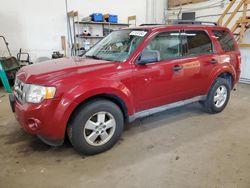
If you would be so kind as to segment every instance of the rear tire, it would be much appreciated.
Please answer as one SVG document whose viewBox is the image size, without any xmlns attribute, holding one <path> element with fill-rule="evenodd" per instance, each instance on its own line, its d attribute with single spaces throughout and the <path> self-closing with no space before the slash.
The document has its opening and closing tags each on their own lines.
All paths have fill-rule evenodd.
<svg viewBox="0 0 250 188">
<path fill-rule="evenodd" d="M 123 130 L 124 123 L 124 119 L 123 114 L 120 108 L 114 103 L 110 101 L 106 100 L 99 99 L 97 100 L 93 100 L 82 106 L 77 110 L 71 119 L 70 123 L 67 130 L 69 139 L 75 149 L 79 152 L 83 154 L 92 155 L 100 153 L 105 151 L 109 149 L 117 142 L 121 135 Z"/>
<path fill-rule="evenodd" d="M 226 106 L 228 102 L 230 97 L 231 87 L 228 81 L 228 80 L 219 77 L 219 78 L 216 79 L 211 87 L 207 96 L 206 100 L 200 102 L 204 108 L 205 111 L 213 114 L 222 112 Z"/>
</svg>

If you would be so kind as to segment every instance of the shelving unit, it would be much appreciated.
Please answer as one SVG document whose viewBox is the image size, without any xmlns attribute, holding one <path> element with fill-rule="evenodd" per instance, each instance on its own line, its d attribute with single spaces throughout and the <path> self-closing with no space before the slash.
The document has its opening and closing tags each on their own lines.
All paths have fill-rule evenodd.
<svg viewBox="0 0 250 188">
<path fill-rule="evenodd" d="M 102 22 L 94 22 L 92 21 L 88 22 L 84 21 L 80 21 L 79 24 L 86 24 L 101 25 L 113 25 L 120 26 L 124 26 L 128 27 L 129 25 L 130 24 L 122 23 L 116 23 Z M 79 22 L 74 22 L 77 23 Z"/>
<path fill-rule="evenodd" d="M 80 38 L 93 39 L 100 39 L 104 37 L 102 36 L 80 36 L 76 35 L 76 37 Z"/>
<path fill-rule="evenodd" d="M 78 28 L 79 33 L 76 34 L 76 37 L 80 39 L 84 39 L 81 42 L 80 46 L 83 46 L 84 41 L 88 40 L 90 44 L 91 47 L 101 39 L 103 38 L 113 30 L 121 29 L 122 28 L 129 27 L 129 24 L 125 23 L 116 23 L 102 22 L 84 21 L 78 21 L 80 22 L 75 22 L 75 25 L 80 28 Z M 82 34 L 84 30 L 87 30 L 90 34 L 91 32 L 91 36 L 85 36 L 80 34 Z M 106 28 L 106 32 L 105 30 Z"/>
</svg>

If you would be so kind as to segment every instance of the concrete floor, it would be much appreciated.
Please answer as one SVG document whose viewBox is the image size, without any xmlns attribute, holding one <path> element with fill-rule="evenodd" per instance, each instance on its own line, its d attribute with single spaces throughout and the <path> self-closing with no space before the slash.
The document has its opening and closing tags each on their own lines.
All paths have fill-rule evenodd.
<svg viewBox="0 0 250 188">
<path fill-rule="evenodd" d="M 216 115 L 210 115 L 202 112 L 199 104 L 192 104 L 183 108 L 172 110 L 136 121 L 127 128 L 119 142 L 110 151 L 94 156 L 82 156 L 75 152 L 69 143 L 61 147 L 55 148 L 45 145 L 36 138 L 26 134 L 21 130 L 9 108 L 7 94 L 0 90 L 0 177 L 0 187 L 6 188 L 17 187 L 30 187 L 34 188 L 47 187 L 63 188 L 88 187 L 131 187 L 145 187 L 149 188 L 172 187 L 188 188 L 205 187 L 224 187 L 229 188 L 233 187 L 250 188 L 250 85 L 238 85 L 238 90 L 232 93 L 231 100 L 224 112 Z"/>
</svg>

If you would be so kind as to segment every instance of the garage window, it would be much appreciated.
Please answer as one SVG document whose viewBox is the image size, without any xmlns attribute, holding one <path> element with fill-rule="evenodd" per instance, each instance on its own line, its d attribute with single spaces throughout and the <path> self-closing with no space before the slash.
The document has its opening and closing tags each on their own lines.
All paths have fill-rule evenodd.
<svg viewBox="0 0 250 188">
<path fill-rule="evenodd" d="M 195 55 L 208 54 L 213 52 L 213 47 L 211 39 L 209 37 L 205 31 L 197 31 L 188 30 L 187 32 L 186 30 L 184 34 L 181 34 L 186 36 L 187 46 L 187 50 L 186 54 L 189 55 Z"/>
<path fill-rule="evenodd" d="M 216 37 L 219 42 L 222 49 L 226 52 L 230 51 L 234 51 L 235 49 L 234 42 L 232 37 L 229 33 L 228 31 L 222 30 L 214 30 L 213 33 L 215 37 Z"/>
</svg>

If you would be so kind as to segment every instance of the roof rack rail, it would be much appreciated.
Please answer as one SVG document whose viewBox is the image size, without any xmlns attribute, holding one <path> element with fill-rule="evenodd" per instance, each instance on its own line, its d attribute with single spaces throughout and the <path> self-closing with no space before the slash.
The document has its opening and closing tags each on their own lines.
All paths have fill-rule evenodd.
<svg viewBox="0 0 250 188">
<path fill-rule="evenodd" d="M 164 25 L 166 24 L 161 24 L 154 23 L 150 24 L 142 24 L 138 26 L 155 26 L 160 25 Z"/>
<path fill-rule="evenodd" d="M 180 24 L 186 25 L 184 24 L 189 25 L 209 25 L 209 24 L 217 26 L 218 24 L 216 22 L 202 21 L 187 20 L 173 20 L 173 22 L 171 23 L 178 25 L 182 25 Z"/>
</svg>

